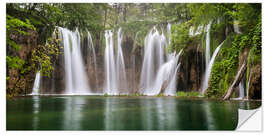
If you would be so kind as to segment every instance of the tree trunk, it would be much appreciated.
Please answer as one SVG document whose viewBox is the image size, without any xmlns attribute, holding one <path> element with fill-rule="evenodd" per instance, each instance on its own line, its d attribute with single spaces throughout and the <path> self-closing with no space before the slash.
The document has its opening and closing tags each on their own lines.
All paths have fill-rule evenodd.
<svg viewBox="0 0 270 135">
<path fill-rule="evenodd" d="M 246 61 L 244 61 L 234 80 L 234 81 L 230 87 L 227 91 L 223 99 L 224 100 L 228 100 L 231 96 L 233 92 L 234 88 L 238 86 L 243 77 L 247 67 L 247 65 Z"/>
<path fill-rule="evenodd" d="M 126 16 L 127 8 L 127 4 L 124 4 L 123 15 L 123 21 L 126 22 Z"/>
</svg>

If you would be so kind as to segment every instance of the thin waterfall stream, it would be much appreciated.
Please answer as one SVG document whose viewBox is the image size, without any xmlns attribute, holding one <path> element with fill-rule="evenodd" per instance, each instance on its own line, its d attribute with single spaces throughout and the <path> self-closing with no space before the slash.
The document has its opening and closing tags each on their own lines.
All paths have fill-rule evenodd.
<svg viewBox="0 0 270 135">
<path fill-rule="evenodd" d="M 40 77 L 40 72 L 39 70 L 36 74 L 34 83 L 31 95 L 35 95 L 39 94 L 40 83 L 40 79 L 41 75 Z"/>
<path fill-rule="evenodd" d="M 224 42 L 224 40 L 215 50 L 212 57 L 211 58 L 211 59 L 208 66 L 207 66 L 204 78 L 202 89 L 202 93 L 204 94 L 208 86 L 209 77 L 210 77 L 213 64 L 214 64 L 215 58 Z"/>
</svg>

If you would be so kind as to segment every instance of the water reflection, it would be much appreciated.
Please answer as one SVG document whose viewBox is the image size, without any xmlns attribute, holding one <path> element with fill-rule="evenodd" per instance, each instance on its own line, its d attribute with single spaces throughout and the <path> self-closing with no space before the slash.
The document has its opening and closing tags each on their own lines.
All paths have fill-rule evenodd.
<svg viewBox="0 0 270 135">
<path fill-rule="evenodd" d="M 38 96 L 34 96 L 32 97 L 33 103 L 33 130 L 37 130 L 39 126 L 39 115 L 38 117 L 40 107 L 39 98 Z"/>
<path fill-rule="evenodd" d="M 104 116 L 105 114 L 104 124 L 105 122 L 104 129 L 106 130 L 110 130 L 115 128 L 114 125 L 119 125 L 116 122 L 118 121 L 114 119 L 116 118 L 114 117 L 117 117 L 117 115 L 114 114 L 118 114 L 120 113 L 115 113 L 114 110 L 115 109 L 118 107 L 113 105 L 116 105 L 112 102 L 114 102 L 114 98 L 107 98 L 106 101 L 104 113 L 105 112 Z M 119 120 L 121 116 L 119 114 Z"/>
<path fill-rule="evenodd" d="M 84 109 L 85 102 L 86 102 L 84 98 L 74 97 L 70 98 L 65 98 L 65 109 L 63 115 L 64 116 L 63 121 L 63 125 L 62 129 L 65 130 L 79 130 L 81 129 L 82 113 L 82 112 L 85 108 Z"/>
<path fill-rule="evenodd" d="M 43 97 L 34 96 L 30 98 L 20 98 L 16 100 L 8 100 L 7 105 L 7 130 L 13 129 L 18 130 L 26 129 L 37 130 L 233 130 L 236 128 L 238 119 L 238 108 L 245 109 L 253 109 L 260 106 L 260 102 L 233 101 L 223 102 L 225 101 L 196 100 L 182 99 L 171 97 L 101 97 L 87 96 Z"/>
<path fill-rule="evenodd" d="M 177 129 L 177 123 L 178 119 L 176 102 L 175 98 L 148 98 L 150 99 L 146 99 L 140 100 L 141 109 L 142 121 L 141 120 L 142 129 L 149 130 L 170 130 Z"/>
<path fill-rule="evenodd" d="M 204 110 L 206 115 L 205 116 L 207 124 L 207 129 L 210 130 L 208 129 L 212 130 L 210 129 L 215 129 L 215 124 L 214 123 L 212 114 L 209 102 L 205 102 L 203 105 L 204 109 L 202 110 Z"/>
</svg>

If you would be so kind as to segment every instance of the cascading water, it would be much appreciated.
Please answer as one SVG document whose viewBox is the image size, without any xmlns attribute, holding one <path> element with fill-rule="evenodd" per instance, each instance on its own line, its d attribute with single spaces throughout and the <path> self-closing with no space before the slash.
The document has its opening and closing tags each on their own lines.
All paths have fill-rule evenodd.
<svg viewBox="0 0 270 135">
<path fill-rule="evenodd" d="M 195 27 L 191 26 L 189 30 L 189 36 L 193 36 L 201 34 L 203 29 L 203 26 L 198 26 L 195 30 Z"/>
<path fill-rule="evenodd" d="M 160 57 L 164 55 L 163 51 L 159 51 L 163 49 L 163 45 L 161 41 L 161 39 L 163 39 L 155 27 L 148 33 L 148 34 L 145 39 L 145 43 L 144 50 L 145 50 L 143 64 L 141 74 L 140 85 L 140 89 L 141 93 L 148 95 L 152 94 L 150 95 L 156 94 L 155 90 L 153 90 L 153 86 L 155 85 L 153 80 L 155 80 L 157 71 L 161 66 L 163 60 L 160 60 Z"/>
<path fill-rule="evenodd" d="M 105 93 L 109 94 L 110 95 L 115 95 L 120 94 L 119 90 L 126 90 L 127 88 L 125 65 L 123 55 L 121 44 L 122 39 L 121 28 L 119 28 L 118 32 L 117 36 L 118 34 L 117 54 L 116 61 L 115 58 L 114 48 L 113 41 L 113 32 L 109 30 L 105 31 L 106 46 L 105 51 L 105 70 L 106 74 L 105 79 L 106 77 L 105 89 Z"/>
<path fill-rule="evenodd" d="M 210 36 L 211 22 L 207 25 L 206 32 L 207 32 L 206 35 L 206 49 L 205 54 L 206 68 L 206 70 L 208 65 L 209 67 L 210 57 L 211 57 L 210 54 Z"/>
<path fill-rule="evenodd" d="M 163 87 L 163 85 L 167 86 L 169 92 L 170 91 L 175 91 L 175 88 L 172 88 L 174 87 L 169 85 L 173 80 L 177 66 L 177 64 L 180 53 L 175 56 L 175 54 L 172 54 L 168 61 L 162 65 L 158 71 L 154 85 L 153 90 L 155 90 L 155 92 L 150 94 L 154 95 L 159 94 L 162 89 L 165 89 L 166 92 L 166 89 L 161 87 Z M 171 94 L 172 93 L 168 92 L 167 94 Z M 172 84 L 173 86 L 173 81 Z"/>
<path fill-rule="evenodd" d="M 117 36 L 118 37 L 117 54 L 117 61 L 116 68 L 117 78 L 117 82 L 118 90 L 125 90 L 127 89 L 127 85 L 125 84 L 127 84 L 126 77 L 125 65 L 123 55 L 121 44 L 123 35 L 121 33 L 121 28 L 119 28 Z"/>
<path fill-rule="evenodd" d="M 112 31 L 108 30 L 106 30 L 105 33 L 106 44 L 105 53 L 104 63 L 105 65 L 105 82 L 105 90 L 104 92 L 110 95 L 114 95 L 118 94 L 118 91 L 116 81 L 117 80 L 116 75 L 115 63 L 114 54 L 113 38 L 113 34 Z"/>
<path fill-rule="evenodd" d="M 144 55 L 141 72 L 139 69 L 140 75 L 141 73 L 139 86 L 134 82 L 128 82 L 128 80 L 132 80 L 136 81 L 136 71 L 137 67 L 135 62 L 136 54 L 132 54 L 130 58 L 132 66 L 125 66 L 125 61 L 121 43 L 123 36 L 121 32 L 121 28 L 118 29 L 117 36 L 117 46 L 114 46 L 114 39 L 112 30 L 105 30 L 105 44 L 106 42 L 104 57 L 104 80 L 103 84 L 104 91 L 102 92 L 92 93 L 90 87 L 93 83 L 88 84 L 88 77 L 96 83 L 95 88 L 98 88 L 98 81 L 97 70 L 98 72 L 96 57 L 95 47 L 92 40 L 91 34 L 87 31 L 87 47 L 90 51 L 89 52 L 85 51 L 81 52 L 81 48 L 85 48 L 80 46 L 80 34 L 78 30 L 73 32 L 65 28 L 58 27 L 60 40 L 63 47 L 63 64 L 65 69 L 63 73 L 65 80 L 64 79 L 65 91 L 61 94 L 96 94 L 101 93 L 111 95 L 127 94 L 138 91 L 141 93 L 147 95 L 156 95 L 160 93 L 164 93 L 164 95 L 174 95 L 176 92 L 176 86 L 177 72 L 179 68 L 178 60 L 182 50 L 178 54 L 174 53 L 166 53 L 165 48 L 167 48 L 170 41 L 170 33 L 171 25 L 167 24 L 167 39 L 163 32 L 160 34 L 156 27 L 153 27 L 147 35 L 145 39 L 145 50 L 140 52 L 144 52 Z M 92 57 L 86 59 L 88 66 L 92 67 L 92 71 L 87 69 L 95 74 L 87 74 L 83 59 L 82 53 L 86 53 L 91 55 L 85 55 Z M 89 65 L 88 60 L 90 60 L 93 66 Z M 129 69 L 125 68 L 129 67 Z"/>
<path fill-rule="evenodd" d="M 176 91 L 176 85 L 177 73 L 180 66 L 180 62 L 179 64 L 177 64 L 180 54 L 181 56 L 182 51 L 182 49 L 176 57 L 173 56 L 172 62 L 173 60 L 173 65 L 171 65 L 172 69 L 171 68 L 171 73 L 169 75 L 172 77 L 168 79 L 170 80 L 168 84 L 168 85 L 165 90 L 164 93 L 164 95 L 175 95 Z"/>
<path fill-rule="evenodd" d="M 239 99 L 243 99 L 244 95 L 244 88 L 242 82 L 240 82 L 239 85 Z"/>
<path fill-rule="evenodd" d="M 213 55 L 212 56 L 211 58 L 210 53 L 210 33 L 211 25 L 212 21 L 211 23 L 210 21 L 206 28 L 206 42 L 205 59 L 206 67 L 203 83 L 202 88 L 202 92 L 204 95 L 206 88 L 207 90 L 209 78 L 211 73 L 212 66 L 214 62 L 216 56 L 218 52 L 224 41 L 217 47 Z"/>
<path fill-rule="evenodd" d="M 207 89 L 208 85 L 208 83 L 211 72 L 212 67 L 214 63 L 215 58 L 224 42 L 224 40 L 215 50 L 212 56 L 208 66 L 207 66 L 204 78 L 202 89 L 202 93 L 204 94 L 206 89 Z"/>
<path fill-rule="evenodd" d="M 40 72 L 39 70 L 36 74 L 36 75 L 33 87 L 31 95 L 35 95 L 39 94 L 40 82 Z"/>
<path fill-rule="evenodd" d="M 167 26 L 167 32 L 168 42 L 168 46 L 171 42 L 171 23 L 168 23 Z"/>
<path fill-rule="evenodd" d="M 160 35 L 158 31 L 155 26 L 148 34 L 145 39 L 145 52 L 142 69 L 141 75 L 140 86 L 140 92 L 145 95 L 155 95 L 159 94 L 163 89 L 165 93 L 169 95 L 174 94 L 174 91 L 176 91 L 175 87 L 173 87 L 173 85 L 175 86 L 174 80 L 176 73 L 175 73 L 178 68 L 177 64 L 180 53 L 176 55 L 175 54 L 166 54 L 164 49 L 166 48 L 168 43 L 167 44 L 166 39 L 163 33 L 161 34 Z"/>
<path fill-rule="evenodd" d="M 88 79 L 86 75 L 86 73 L 84 69 L 84 65 L 82 59 L 80 47 L 80 35 L 78 29 L 74 32 L 71 31 L 65 28 L 59 28 L 60 33 L 61 41 L 63 41 L 64 51 L 65 72 L 65 83 L 66 87 L 65 90 L 65 94 L 88 94 L 90 91 L 87 81 Z"/>
<path fill-rule="evenodd" d="M 235 21 L 234 19 L 233 24 L 234 32 L 238 34 L 242 34 L 241 33 L 239 26 L 239 21 Z"/>
<path fill-rule="evenodd" d="M 88 43 L 91 53 L 93 57 L 94 66 L 95 76 L 95 80 L 97 86 L 98 83 L 97 68 L 96 59 L 96 55 L 95 50 L 92 39 L 91 35 L 87 30 L 88 36 L 87 35 L 88 41 Z"/>
</svg>

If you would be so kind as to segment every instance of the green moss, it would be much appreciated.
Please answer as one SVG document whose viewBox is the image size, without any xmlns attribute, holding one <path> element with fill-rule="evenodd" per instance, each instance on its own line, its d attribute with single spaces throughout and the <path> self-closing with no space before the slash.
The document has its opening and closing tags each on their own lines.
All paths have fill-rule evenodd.
<svg viewBox="0 0 270 135">
<path fill-rule="evenodd" d="M 233 38 L 233 42 L 229 45 L 223 45 L 222 48 L 219 53 L 213 66 L 207 91 L 206 96 L 212 98 L 210 97 L 220 98 L 224 95 L 233 81 L 237 71 L 240 53 L 241 54 L 245 48 L 250 49 L 248 57 L 248 62 L 247 77 L 249 76 L 249 72 L 250 68 L 251 67 L 261 62 L 261 22 L 259 21 L 257 25 L 247 33 L 246 33 L 239 35 L 235 35 L 229 36 L 226 40 L 229 38 L 228 42 L 226 43 L 230 44 L 230 43 Z"/>
<path fill-rule="evenodd" d="M 221 98 L 224 94 L 228 88 L 230 83 L 233 81 L 233 78 L 236 72 L 238 64 L 239 48 L 239 44 L 235 44 L 236 41 L 234 40 L 232 44 L 231 40 L 236 38 L 233 37 L 236 37 L 232 34 L 227 37 L 222 47 L 225 47 L 221 49 L 218 55 L 214 64 L 213 65 L 209 81 L 209 86 L 207 90 L 206 96 L 210 98 Z"/>
<path fill-rule="evenodd" d="M 176 93 L 176 96 L 179 97 L 195 97 L 202 96 L 202 94 L 196 91 L 186 92 L 180 91 Z"/>
</svg>

